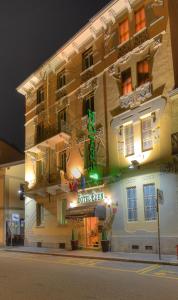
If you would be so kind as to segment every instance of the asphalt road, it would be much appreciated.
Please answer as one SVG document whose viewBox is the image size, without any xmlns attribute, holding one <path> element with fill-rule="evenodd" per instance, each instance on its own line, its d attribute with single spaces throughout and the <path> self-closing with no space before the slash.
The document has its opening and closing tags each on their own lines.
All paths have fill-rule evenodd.
<svg viewBox="0 0 178 300">
<path fill-rule="evenodd" d="M 0 300 L 78 300 L 151 300 L 178 300 L 178 267 L 118 262 L 113 262 L 89 259 L 57 257 L 37 254 L 13 253 L 0 251 Z"/>
</svg>

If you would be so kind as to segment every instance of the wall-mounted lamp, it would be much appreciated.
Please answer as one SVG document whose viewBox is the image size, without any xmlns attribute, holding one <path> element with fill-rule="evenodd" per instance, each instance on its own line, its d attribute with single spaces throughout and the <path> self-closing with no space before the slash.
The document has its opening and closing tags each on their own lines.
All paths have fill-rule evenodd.
<svg viewBox="0 0 178 300">
<path fill-rule="evenodd" d="M 129 165 L 129 169 L 139 169 L 140 167 L 139 162 L 136 160 L 132 160 L 131 163 L 131 165 Z"/>
</svg>

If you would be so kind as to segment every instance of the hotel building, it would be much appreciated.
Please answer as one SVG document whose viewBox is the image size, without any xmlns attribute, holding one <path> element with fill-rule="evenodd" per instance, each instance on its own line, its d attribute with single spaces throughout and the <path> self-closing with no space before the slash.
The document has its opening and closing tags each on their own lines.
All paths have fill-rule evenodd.
<svg viewBox="0 0 178 300">
<path fill-rule="evenodd" d="M 178 238 L 178 184 L 177 167 L 178 141 L 177 136 L 178 128 L 177 115 L 178 111 L 177 72 L 178 68 L 176 30 L 178 11 L 178 1 L 158 0 L 113 0 L 88 22 L 81 30 L 17 88 L 18 92 L 24 95 L 26 100 L 25 126 L 26 138 L 25 178 L 27 185 L 25 207 L 26 235 L 25 244 L 49 247 L 69 248 L 73 232 L 81 248 L 100 248 L 103 228 L 106 228 L 112 251 L 158 252 L 158 233 L 160 232 L 161 253 L 174 253 Z"/>
</svg>

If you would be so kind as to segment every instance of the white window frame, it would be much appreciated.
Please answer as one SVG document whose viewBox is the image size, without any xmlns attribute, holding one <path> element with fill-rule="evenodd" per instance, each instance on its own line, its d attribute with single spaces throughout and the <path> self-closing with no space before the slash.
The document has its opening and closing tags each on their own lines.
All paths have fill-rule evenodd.
<svg viewBox="0 0 178 300">
<path fill-rule="evenodd" d="M 126 191 L 127 195 L 127 210 L 128 222 L 136 222 L 138 221 L 138 217 L 137 202 L 137 193 L 136 186 L 131 186 L 133 187 L 127 187 Z M 129 197 L 129 190 L 134 190 L 134 195 L 133 193 L 132 197 Z M 130 219 L 130 213 L 129 213 L 130 211 L 132 216 Z M 134 205 L 131 204 L 134 203 Z"/>
<path fill-rule="evenodd" d="M 58 199 L 57 204 L 57 221 L 59 225 L 65 225 L 67 224 L 67 220 L 65 218 L 66 213 L 65 211 L 67 208 L 67 199 Z"/>
<path fill-rule="evenodd" d="M 144 213 L 145 221 L 155 221 L 157 218 L 157 211 L 156 194 L 156 190 L 154 182 L 149 184 L 144 184 L 143 186 L 143 190 L 144 208 Z M 146 196 L 144 187 L 150 188 L 148 187 L 154 187 L 154 194 L 148 193 Z M 150 217 L 153 215 L 155 217 Z M 153 203 L 154 201 L 154 205 Z"/>
<path fill-rule="evenodd" d="M 141 128 L 142 144 L 142 151 L 147 151 L 152 149 L 153 148 L 152 131 L 152 118 L 151 116 L 147 116 L 147 117 L 141 119 Z"/>
<path fill-rule="evenodd" d="M 134 155 L 134 127 L 133 123 L 128 123 L 130 124 L 124 125 L 124 138 L 125 152 L 125 156 L 127 157 L 133 155 Z"/>
</svg>

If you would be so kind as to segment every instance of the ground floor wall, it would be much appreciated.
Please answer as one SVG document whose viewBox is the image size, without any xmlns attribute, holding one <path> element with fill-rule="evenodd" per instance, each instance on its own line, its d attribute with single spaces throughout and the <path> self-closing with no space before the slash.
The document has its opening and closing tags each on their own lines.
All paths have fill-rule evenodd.
<svg viewBox="0 0 178 300">
<path fill-rule="evenodd" d="M 159 201 L 160 222 L 161 244 L 161 252 L 167 254 L 175 254 L 178 241 L 178 177 L 176 174 L 155 172 L 136 172 L 130 173 L 114 183 L 108 185 L 104 189 L 106 195 L 110 197 L 112 204 L 107 207 L 107 215 L 111 213 L 112 207 L 116 208 L 112 225 L 108 232 L 108 236 L 111 241 L 111 251 L 136 252 L 158 253 L 158 230 L 157 211 L 155 219 L 149 220 L 145 219 L 145 199 L 143 190 L 145 185 L 154 185 L 155 189 L 155 198 L 157 189 L 163 192 L 163 198 Z M 68 206 L 72 199 L 77 197 L 77 194 L 59 194 L 54 196 L 42 197 L 38 199 L 26 198 L 25 205 L 25 220 L 26 224 L 25 231 L 25 245 L 60 248 L 64 247 L 70 250 L 71 246 L 72 230 L 74 224 L 70 221 L 61 220 L 61 201 L 66 197 Z M 136 203 L 137 217 L 133 220 L 128 220 L 128 200 L 127 189 L 133 187 L 136 189 Z M 86 228 L 84 219 L 79 219 L 76 226 L 78 234 L 78 238 L 80 246 L 86 248 Z M 44 218 L 40 225 L 37 226 L 36 206 L 38 201 L 44 204 Z M 99 244 L 101 239 L 101 232 L 99 229 Z M 104 223 L 100 222 L 99 226 Z M 147 200 L 149 203 L 149 196 Z"/>
</svg>

